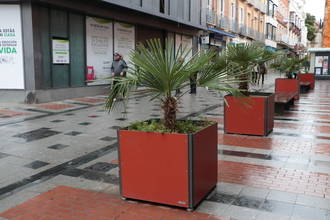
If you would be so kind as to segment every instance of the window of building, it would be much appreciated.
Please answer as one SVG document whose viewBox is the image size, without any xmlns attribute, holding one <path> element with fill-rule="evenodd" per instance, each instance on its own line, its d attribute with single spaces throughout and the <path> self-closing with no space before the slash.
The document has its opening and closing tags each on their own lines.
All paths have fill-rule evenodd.
<svg viewBox="0 0 330 220">
<path fill-rule="evenodd" d="M 275 12 L 277 7 L 272 0 L 268 0 L 267 5 L 267 15 L 273 17 L 275 16 Z"/>
<path fill-rule="evenodd" d="M 221 14 L 223 17 L 225 9 L 225 4 L 224 0 L 221 0 L 220 3 L 220 8 Z"/>
<path fill-rule="evenodd" d="M 232 19 L 235 19 L 235 4 L 233 3 L 231 3 L 231 15 Z"/>
<path fill-rule="evenodd" d="M 160 10 L 159 8 L 160 12 L 161 13 L 165 13 L 165 0 L 160 0 L 160 5 L 159 3 L 160 6 Z"/>
<path fill-rule="evenodd" d="M 240 23 L 243 24 L 244 24 L 244 9 L 242 8 L 240 8 Z"/>
<path fill-rule="evenodd" d="M 266 28 L 266 38 L 270 40 L 275 40 L 276 38 L 276 30 L 277 28 L 271 24 L 269 23 L 267 23 Z"/>
</svg>

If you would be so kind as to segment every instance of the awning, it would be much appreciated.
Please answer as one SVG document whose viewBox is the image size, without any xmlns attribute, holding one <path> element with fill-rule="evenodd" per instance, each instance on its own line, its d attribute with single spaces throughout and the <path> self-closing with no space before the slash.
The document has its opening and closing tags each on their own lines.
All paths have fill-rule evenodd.
<svg viewBox="0 0 330 220">
<path fill-rule="evenodd" d="M 237 35 L 233 34 L 220 30 L 214 28 L 210 28 L 209 26 L 208 30 L 221 35 L 228 36 L 232 38 L 235 38 L 236 36 Z"/>
</svg>

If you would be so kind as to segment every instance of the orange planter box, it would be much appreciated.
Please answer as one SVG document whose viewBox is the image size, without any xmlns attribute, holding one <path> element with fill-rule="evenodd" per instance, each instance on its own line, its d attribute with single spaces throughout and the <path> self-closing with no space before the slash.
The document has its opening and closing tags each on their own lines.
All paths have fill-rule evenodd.
<svg viewBox="0 0 330 220">
<path fill-rule="evenodd" d="M 302 82 L 310 82 L 311 84 L 310 89 L 314 89 L 315 87 L 315 74 L 310 74 L 310 73 L 308 74 L 298 74 L 298 79 Z"/>
<path fill-rule="evenodd" d="M 249 97 L 239 98 L 231 96 L 227 96 L 225 97 L 227 104 L 224 105 L 224 129 L 225 133 L 237 134 L 252 135 L 265 136 L 269 134 L 273 129 L 274 125 L 274 94 L 270 93 L 251 93 Z"/>
<path fill-rule="evenodd" d="M 279 78 L 275 80 L 275 91 L 276 93 L 281 92 L 296 93 L 295 99 L 298 100 L 300 96 L 300 87 L 299 80 L 295 79 L 291 79 Z"/>
<path fill-rule="evenodd" d="M 217 123 L 214 124 L 193 134 L 166 134 L 150 132 L 146 132 L 122 130 L 118 130 L 120 181 L 121 196 L 125 198 L 140 200 L 193 209 L 216 187 L 217 181 L 217 173 L 218 153 L 217 149 L 218 141 L 218 130 Z"/>
</svg>

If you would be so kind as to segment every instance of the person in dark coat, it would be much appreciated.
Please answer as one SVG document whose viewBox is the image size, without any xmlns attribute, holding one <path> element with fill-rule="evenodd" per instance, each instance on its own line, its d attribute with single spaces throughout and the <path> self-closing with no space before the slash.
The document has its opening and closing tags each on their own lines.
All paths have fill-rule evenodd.
<svg viewBox="0 0 330 220">
<path fill-rule="evenodd" d="M 126 74 L 128 66 L 123 58 L 118 52 L 114 53 L 114 60 L 113 60 L 111 68 L 113 78 L 114 77 L 126 77 Z M 119 81 L 115 79 L 114 78 L 113 85 L 114 87 Z"/>
<path fill-rule="evenodd" d="M 264 82 L 265 74 L 267 74 L 267 69 L 265 63 L 261 63 L 263 64 L 259 64 L 258 69 L 258 79 L 257 83 L 259 84 L 260 82 L 260 78 L 261 80 L 262 85 L 264 85 Z"/>
</svg>

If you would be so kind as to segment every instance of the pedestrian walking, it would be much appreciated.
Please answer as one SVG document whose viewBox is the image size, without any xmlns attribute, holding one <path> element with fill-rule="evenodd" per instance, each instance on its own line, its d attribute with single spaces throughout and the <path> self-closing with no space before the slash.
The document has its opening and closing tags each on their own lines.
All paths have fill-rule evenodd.
<svg viewBox="0 0 330 220">
<path fill-rule="evenodd" d="M 258 77 L 257 81 L 258 85 L 260 82 L 260 78 L 261 80 L 261 84 L 264 85 L 264 82 L 265 74 L 267 74 L 267 69 L 265 63 L 261 63 L 263 64 L 259 64 L 258 69 Z"/>
<path fill-rule="evenodd" d="M 197 73 L 198 72 L 194 73 L 190 76 L 190 94 L 196 94 L 197 92 L 197 81 L 196 83 L 197 79 Z"/>
<path fill-rule="evenodd" d="M 114 76 L 115 78 L 113 82 L 113 88 L 119 81 L 119 77 L 126 77 L 127 71 L 128 66 L 123 58 L 123 56 L 116 52 L 115 54 L 114 52 L 114 57 L 111 68 L 113 78 Z"/>
</svg>

